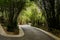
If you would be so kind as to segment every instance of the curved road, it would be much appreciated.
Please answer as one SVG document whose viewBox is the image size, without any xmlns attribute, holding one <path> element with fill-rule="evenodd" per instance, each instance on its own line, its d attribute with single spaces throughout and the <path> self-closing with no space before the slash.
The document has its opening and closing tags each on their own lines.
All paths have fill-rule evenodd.
<svg viewBox="0 0 60 40">
<path fill-rule="evenodd" d="M 1 35 L 0 36 L 0 40 L 55 40 L 55 39 L 51 37 L 39 30 L 33 27 L 29 27 L 25 26 L 27 27 L 20 27 L 22 28 L 24 32 L 24 36 L 22 37 L 5 37 Z"/>
</svg>

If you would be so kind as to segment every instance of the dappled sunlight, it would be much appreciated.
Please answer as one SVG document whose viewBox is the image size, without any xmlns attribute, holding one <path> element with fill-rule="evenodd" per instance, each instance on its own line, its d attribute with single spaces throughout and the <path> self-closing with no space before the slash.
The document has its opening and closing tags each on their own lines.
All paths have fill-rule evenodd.
<svg viewBox="0 0 60 40">
<path fill-rule="evenodd" d="M 20 24 L 27 24 L 31 22 L 32 24 L 32 20 L 35 21 L 33 20 L 39 21 L 37 20 L 41 20 L 41 22 L 44 22 L 45 21 L 45 17 L 43 16 L 41 11 L 37 5 L 33 2 L 28 2 L 28 4 L 26 4 L 26 5 L 22 11 L 20 12 L 20 16 L 18 18 L 18 22 L 20 22 Z"/>
<path fill-rule="evenodd" d="M 41 29 L 51 33 L 59 37 L 60 37 L 60 1 L 58 0 L 0 0 L 0 22 L 1 26 L 0 27 L 1 27 L 3 28 L 1 30 L 0 29 L 1 33 L 2 35 L 2 31 L 1 31 L 3 29 L 3 30 L 6 34 L 7 36 L 7 33 L 10 37 L 10 34 L 13 38 L 14 36 L 11 35 L 18 35 L 18 37 L 20 32 L 21 32 L 21 34 L 25 35 L 21 38 L 24 40 L 34 40 L 32 39 L 37 40 L 42 40 L 40 39 L 45 40 L 53 40 L 58 37 L 53 36 L 52 38 L 50 34 L 50 36 L 47 36 L 49 35 L 44 32 L 39 29 Z M 20 40 L 20 36 L 19 38 L 16 38 L 16 40 Z M 22 29 L 24 33 L 22 33 L 20 29 Z M 3 35 L 5 35 L 4 32 Z M 1 39 L 1 35 L 0 36 Z M 10 40 L 10 38 L 8 39 Z M 14 37 L 13 39 L 15 39 Z M 4 40 L 3 38 L 2 40 Z"/>
</svg>

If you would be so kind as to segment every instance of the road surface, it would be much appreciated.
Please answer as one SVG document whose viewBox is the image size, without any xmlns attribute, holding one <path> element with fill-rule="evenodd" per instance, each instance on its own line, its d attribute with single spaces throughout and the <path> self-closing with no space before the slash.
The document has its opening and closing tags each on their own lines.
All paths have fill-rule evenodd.
<svg viewBox="0 0 60 40">
<path fill-rule="evenodd" d="M 26 26 L 22 27 L 20 28 L 22 28 L 24 32 L 24 36 L 22 37 L 5 37 L 1 35 L 0 36 L 0 40 L 55 40 L 55 39 L 51 37 L 39 30 L 34 27 Z"/>
</svg>

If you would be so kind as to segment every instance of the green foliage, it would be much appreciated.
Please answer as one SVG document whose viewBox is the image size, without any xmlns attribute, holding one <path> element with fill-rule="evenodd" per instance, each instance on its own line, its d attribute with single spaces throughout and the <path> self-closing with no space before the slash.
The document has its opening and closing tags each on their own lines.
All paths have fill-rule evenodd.
<svg viewBox="0 0 60 40">
<path fill-rule="evenodd" d="M 19 17 L 18 18 L 18 22 L 21 24 L 26 24 L 30 23 L 34 26 L 39 26 L 43 24 L 44 22 L 45 24 L 45 17 L 42 13 L 38 6 L 33 2 L 27 2 L 24 8 L 21 12 Z"/>
<path fill-rule="evenodd" d="M 2 25 L 3 23 L 5 27 L 6 26 L 8 31 L 15 31 L 16 28 L 19 32 L 18 28 L 19 29 L 17 25 L 17 18 L 19 15 L 19 11 L 20 13 L 23 8 L 24 8 L 25 2 L 24 0 L 18 0 L 20 1 L 14 0 L 0 0 L 0 5 L 1 3 L 0 7 L 0 11 L 2 14 L 2 19 L 3 17 Z"/>
<path fill-rule="evenodd" d="M 14 28 L 17 28 L 17 17 L 18 18 L 18 22 L 21 24 L 26 24 L 30 23 L 34 26 L 39 26 L 43 24 L 44 22 L 45 24 L 45 16 L 43 14 L 40 9 L 35 2 L 28 0 L 23 1 L 25 0 L 0 0 L 0 5 L 1 3 L 0 7 L 1 5 L 0 9 L 1 8 L 2 15 L 5 21 L 5 25 L 6 23 L 7 28 L 12 30 Z M 18 16 L 19 16 L 20 17 L 18 17 Z M 3 22 L 3 24 L 4 24 L 4 23 Z M 15 27 L 15 26 L 16 26 L 16 27 Z"/>
</svg>

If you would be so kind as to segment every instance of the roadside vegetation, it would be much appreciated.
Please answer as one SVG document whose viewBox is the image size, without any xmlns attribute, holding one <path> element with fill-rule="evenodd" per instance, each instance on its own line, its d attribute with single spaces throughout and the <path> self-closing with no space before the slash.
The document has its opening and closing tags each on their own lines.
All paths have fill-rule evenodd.
<svg viewBox="0 0 60 40">
<path fill-rule="evenodd" d="M 38 0 L 37 2 L 36 0 L 26 0 L 24 1 L 24 0 L 14 0 L 14 1 L 11 0 L 9 1 L 6 0 L 4 1 L 4 0 L 0 0 L 0 24 L 3 26 L 3 28 L 6 27 L 6 29 L 5 30 L 9 32 L 13 32 L 17 34 L 19 33 L 18 23 L 19 25 L 30 24 L 31 26 L 36 27 L 43 29 L 43 30 L 50 32 L 53 34 L 57 36 L 60 37 L 60 12 L 59 12 L 60 11 L 59 7 L 60 8 L 59 6 L 60 4 L 58 0 L 53 0 L 54 1 L 46 0 L 46 1 L 40 0 L 40 1 Z M 49 3 L 47 4 L 47 3 Z M 56 1 L 56 2 L 55 1 Z M 55 3 L 54 3 L 55 2 Z"/>
</svg>

